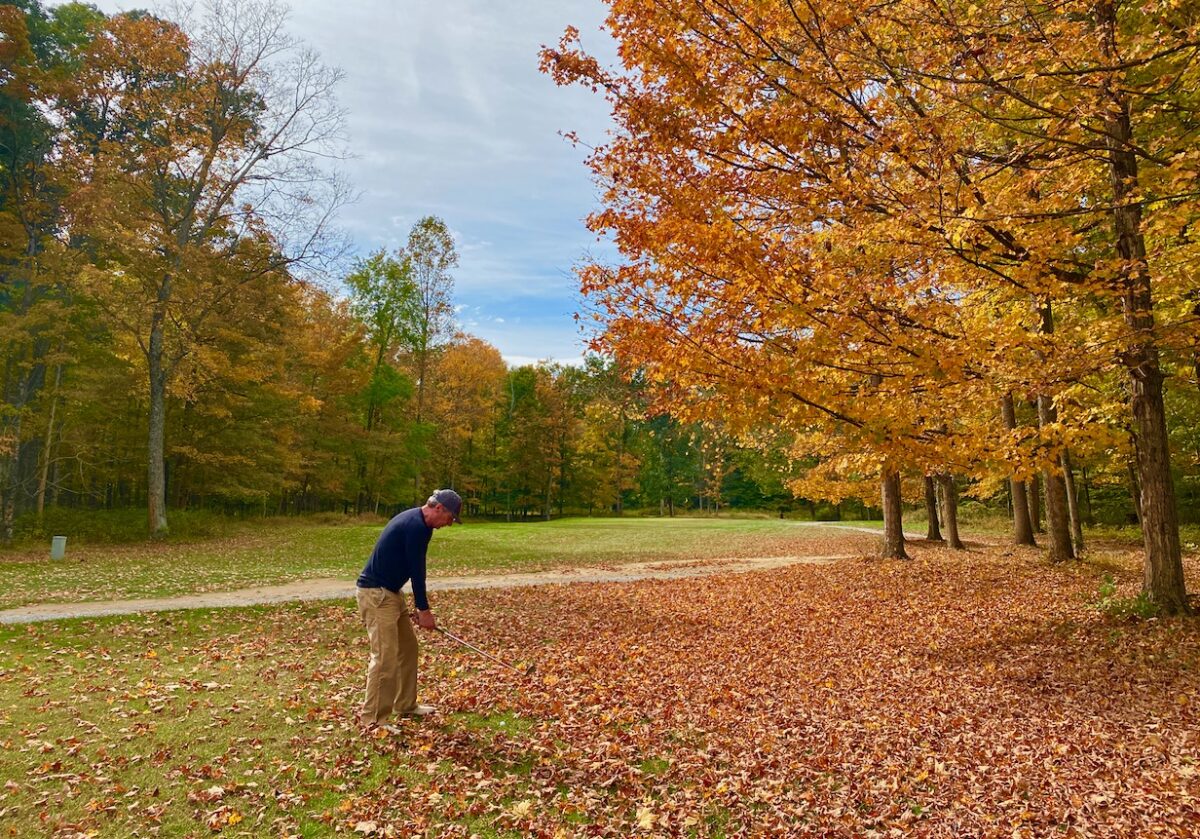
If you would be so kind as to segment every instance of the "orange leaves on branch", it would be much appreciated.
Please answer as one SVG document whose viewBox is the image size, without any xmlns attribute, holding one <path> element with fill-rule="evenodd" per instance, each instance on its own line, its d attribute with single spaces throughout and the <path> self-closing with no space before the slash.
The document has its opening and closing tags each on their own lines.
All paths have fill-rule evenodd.
<svg viewBox="0 0 1200 839">
<path fill-rule="evenodd" d="M 1197 220 L 1190 137 L 1196 104 L 1159 80 L 1195 76 L 1197 45 L 1171 9 L 1155 4 L 1124 8 L 1117 35 L 1084 3 L 1064 9 L 1009 3 L 940 5 L 914 0 L 859 10 L 833 0 L 802 4 L 611 1 L 608 28 L 620 45 L 621 67 L 607 70 L 582 53 L 575 31 L 543 56 L 543 68 L 560 83 L 604 81 L 619 130 L 588 162 L 607 190 L 589 224 L 619 246 L 624 264 L 581 268 L 581 287 L 596 304 L 601 332 L 594 345 L 645 371 L 664 407 L 693 419 L 737 416 L 744 434 L 763 427 L 796 435 L 795 456 L 904 463 L 918 470 L 952 471 L 988 481 L 1033 467 L 1053 468 L 1062 445 L 1077 445 L 1105 463 L 1129 418 L 1111 409 L 1124 398 L 1114 377 L 1150 336 L 1125 304 L 1140 262 L 1113 245 L 1113 216 L 1123 205 L 1139 207 L 1156 290 L 1141 303 L 1168 324 L 1149 340 L 1190 351 L 1194 333 L 1182 328 L 1183 265 L 1195 265 L 1194 243 L 1174 234 Z M 1021 398 L 1056 397 L 1057 423 L 1017 455 L 999 428 L 996 404 L 1009 391 Z M 1112 173 L 1111 157 L 1119 152 L 1140 160 L 1139 189 Z M 1111 125 L 1127 109 L 1135 126 L 1128 140 L 1117 138 Z M 828 463 L 825 480 L 860 468 Z M 1087 427 L 1103 416 L 1109 433 L 1092 436 Z M 1052 312 L 1053 330 L 1037 314 Z"/>
</svg>

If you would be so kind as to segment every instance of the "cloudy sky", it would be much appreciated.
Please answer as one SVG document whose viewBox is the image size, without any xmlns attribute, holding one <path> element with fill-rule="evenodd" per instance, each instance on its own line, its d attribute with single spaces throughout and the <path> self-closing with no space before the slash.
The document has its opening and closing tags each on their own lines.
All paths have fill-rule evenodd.
<svg viewBox="0 0 1200 839">
<path fill-rule="evenodd" d="M 343 166 L 362 198 L 342 212 L 340 221 L 359 253 L 403 244 L 413 223 L 426 213 L 441 216 L 455 233 L 461 260 L 455 272 L 455 296 L 462 328 L 496 345 L 511 364 L 547 359 L 573 361 L 584 351 L 572 314 L 580 307 L 573 267 L 588 253 L 611 259 L 613 250 L 584 229 L 582 219 L 596 206 L 596 190 L 583 161 L 585 149 L 572 147 L 558 132 L 575 130 L 586 142 L 602 142 L 610 121 L 603 97 L 585 90 L 559 88 L 537 69 L 539 46 L 556 43 L 567 25 L 579 27 L 586 47 L 607 60 L 616 55 L 612 42 L 599 29 L 606 8 L 596 0 L 290 0 L 290 30 L 347 73 L 338 97 L 347 109 L 349 141 L 355 157 Z M 155 6 L 155 2 L 103 2 L 95 3 L 106 12 Z"/>
</svg>

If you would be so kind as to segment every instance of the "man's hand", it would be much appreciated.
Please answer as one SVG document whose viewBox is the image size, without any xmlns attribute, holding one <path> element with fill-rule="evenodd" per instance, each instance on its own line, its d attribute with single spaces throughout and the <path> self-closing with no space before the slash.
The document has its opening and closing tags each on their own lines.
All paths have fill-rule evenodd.
<svg viewBox="0 0 1200 839">
<path fill-rule="evenodd" d="M 416 615 L 418 625 L 422 628 L 428 630 L 432 630 L 436 629 L 436 621 L 432 610 L 427 609 L 425 610 L 417 610 Z"/>
</svg>

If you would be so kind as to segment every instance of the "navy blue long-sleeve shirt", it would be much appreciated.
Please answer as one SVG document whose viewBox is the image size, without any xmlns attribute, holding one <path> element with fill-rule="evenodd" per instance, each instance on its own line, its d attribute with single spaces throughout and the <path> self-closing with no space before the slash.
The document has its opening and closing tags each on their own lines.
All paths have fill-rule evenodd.
<svg viewBox="0 0 1200 839">
<path fill-rule="evenodd" d="M 371 588 L 382 587 L 398 593 L 405 583 L 411 580 L 414 600 L 419 611 L 429 609 L 426 594 L 426 566 L 427 550 L 433 531 L 425 522 L 421 507 L 414 507 L 394 516 L 384 528 L 368 560 L 357 581 L 358 587 Z"/>
</svg>

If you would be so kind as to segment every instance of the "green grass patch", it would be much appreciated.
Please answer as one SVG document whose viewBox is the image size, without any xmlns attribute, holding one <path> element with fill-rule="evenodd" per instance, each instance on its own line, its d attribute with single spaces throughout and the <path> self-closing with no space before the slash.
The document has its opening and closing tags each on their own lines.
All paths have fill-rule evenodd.
<svg viewBox="0 0 1200 839">
<path fill-rule="evenodd" d="M 362 690 L 365 648 L 350 602 L 187 612 L 0 627 L 0 776 L 10 783 L 0 793 L 5 835 L 25 836 L 95 834 L 105 836 L 195 836 L 197 831 L 257 836 L 332 836 L 335 831 L 352 835 L 357 812 L 382 793 L 401 788 L 436 788 L 437 779 L 459 768 L 437 756 L 421 738 L 420 722 L 402 722 L 402 735 L 367 736 L 352 721 Z M 451 678 L 436 652 L 427 651 L 422 672 L 432 679 Z M 515 731 L 529 726 L 511 715 L 479 718 Z M 528 775 L 528 764 L 513 769 Z"/>
<path fill-rule="evenodd" d="M 511 712 L 502 712 L 489 714 L 473 713 L 452 714 L 449 718 L 452 723 L 470 730 L 505 732 L 511 734 L 528 731 L 533 726 L 533 722 L 522 718 Z"/>
<path fill-rule="evenodd" d="M 666 771 L 670 766 L 670 761 L 660 758 L 648 758 L 642 762 L 639 766 L 640 771 L 649 775 L 657 775 Z"/>
</svg>

